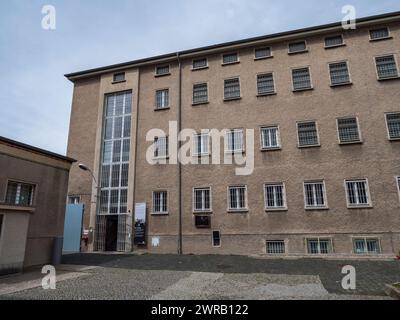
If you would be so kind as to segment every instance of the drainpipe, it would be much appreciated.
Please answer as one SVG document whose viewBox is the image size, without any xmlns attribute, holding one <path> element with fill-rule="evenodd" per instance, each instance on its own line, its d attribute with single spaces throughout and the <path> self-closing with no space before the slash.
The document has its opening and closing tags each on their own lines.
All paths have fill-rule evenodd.
<svg viewBox="0 0 400 320">
<path fill-rule="evenodd" d="M 178 254 L 181 255 L 183 254 L 182 225 L 183 200 L 182 189 L 182 165 L 179 159 L 179 153 L 181 149 L 182 143 L 178 138 L 178 191 L 179 198 L 178 221 L 179 219 L 178 226 Z M 177 55 L 179 74 L 178 98 L 178 137 L 181 131 L 182 123 L 182 69 L 181 62 L 179 52 L 175 55 Z"/>
</svg>

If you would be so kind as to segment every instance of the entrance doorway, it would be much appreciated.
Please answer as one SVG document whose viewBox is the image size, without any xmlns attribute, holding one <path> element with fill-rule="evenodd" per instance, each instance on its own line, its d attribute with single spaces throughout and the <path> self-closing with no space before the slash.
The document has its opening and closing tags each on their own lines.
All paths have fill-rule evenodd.
<svg viewBox="0 0 400 320">
<path fill-rule="evenodd" d="M 113 251 L 113 252 L 117 251 L 118 228 L 118 216 L 116 215 L 109 215 L 111 216 L 107 216 L 106 225 L 105 249 L 105 251 Z"/>
</svg>

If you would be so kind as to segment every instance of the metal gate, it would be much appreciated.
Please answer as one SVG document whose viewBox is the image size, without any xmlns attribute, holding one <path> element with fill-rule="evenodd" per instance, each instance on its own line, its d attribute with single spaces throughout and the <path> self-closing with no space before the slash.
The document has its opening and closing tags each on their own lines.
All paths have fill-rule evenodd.
<svg viewBox="0 0 400 320">
<path fill-rule="evenodd" d="M 65 220 L 64 227 L 64 233 L 63 252 L 70 253 L 76 252 L 80 252 L 81 242 L 82 225 L 83 215 L 83 211 L 84 209 L 83 204 L 68 204 L 66 208 Z"/>
</svg>

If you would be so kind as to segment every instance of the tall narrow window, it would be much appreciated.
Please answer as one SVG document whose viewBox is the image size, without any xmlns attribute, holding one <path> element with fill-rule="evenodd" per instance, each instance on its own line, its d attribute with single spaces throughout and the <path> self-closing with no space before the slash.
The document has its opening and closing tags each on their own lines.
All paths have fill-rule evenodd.
<svg viewBox="0 0 400 320">
<path fill-rule="evenodd" d="M 220 247 L 221 245 L 221 238 L 220 231 L 213 231 L 213 235 L 212 242 L 213 247 Z"/>
<path fill-rule="evenodd" d="M 280 148 L 279 134 L 279 130 L 277 126 L 273 126 L 269 127 L 265 127 L 261 128 L 261 137 L 262 149 L 266 150 Z"/>
<path fill-rule="evenodd" d="M 228 200 L 229 206 L 229 211 L 234 211 L 247 210 L 247 188 L 244 186 L 233 186 L 228 188 L 228 196 L 229 202 Z"/>
<path fill-rule="evenodd" d="M 328 254 L 332 252 L 332 243 L 331 239 L 322 239 L 316 238 L 318 239 L 307 239 L 307 249 L 309 254 Z"/>
<path fill-rule="evenodd" d="M 388 113 L 384 116 L 386 116 L 386 121 L 389 138 L 391 140 L 395 140 L 400 139 L 400 113 Z"/>
<path fill-rule="evenodd" d="M 286 202 L 285 187 L 283 183 L 279 183 L 277 184 L 265 184 L 264 187 L 265 209 L 268 210 L 281 209 L 285 209 L 286 207 Z"/>
<path fill-rule="evenodd" d="M 351 118 L 343 118 L 337 119 L 337 122 L 339 138 L 340 143 L 356 143 L 361 141 L 359 131 L 357 118 L 353 117 L 349 117 Z"/>
<path fill-rule="evenodd" d="M 239 55 L 236 53 L 232 53 L 228 54 L 224 54 L 223 57 L 223 65 L 236 63 L 239 62 Z"/>
<path fill-rule="evenodd" d="M 153 192 L 153 214 L 168 214 L 168 195 L 167 191 L 157 191 Z"/>
<path fill-rule="evenodd" d="M 312 181 L 310 182 L 304 182 L 304 187 L 305 207 L 310 209 L 321 208 L 325 208 L 327 207 L 326 200 L 326 196 L 325 185 L 323 181 Z"/>
<path fill-rule="evenodd" d="M 239 78 L 234 78 L 232 79 L 228 79 L 224 80 L 224 99 L 227 100 L 231 100 L 240 98 L 240 82 Z"/>
<path fill-rule="evenodd" d="M 127 197 L 124 195 L 127 194 L 128 184 L 127 180 L 129 169 L 129 156 L 131 120 L 131 108 L 132 94 L 128 92 L 113 94 L 106 96 L 105 126 L 103 137 L 103 147 L 102 162 L 100 182 L 100 214 L 127 214 Z"/>
<path fill-rule="evenodd" d="M 346 61 L 335 63 L 330 63 L 329 65 L 331 84 L 332 86 L 339 85 L 347 84 L 351 83 L 349 73 L 348 66 Z"/>
<path fill-rule="evenodd" d="M 193 208 L 195 212 L 209 212 L 211 209 L 211 194 L 209 186 L 208 188 L 194 188 L 193 193 Z"/>
<path fill-rule="evenodd" d="M 389 29 L 386 27 L 382 27 L 384 28 L 379 28 L 370 30 L 370 40 L 378 40 L 385 39 L 389 38 Z"/>
<path fill-rule="evenodd" d="M 196 156 L 208 155 L 209 153 L 209 135 L 207 134 L 198 134 L 194 136 L 194 150 L 193 155 Z"/>
<path fill-rule="evenodd" d="M 309 66 L 305 68 L 293 69 L 292 72 L 293 89 L 294 91 L 298 91 L 312 89 L 310 71 Z"/>
<path fill-rule="evenodd" d="M 203 83 L 201 84 L 197 84 L 193 85 L 193 104 L 200 104 L 207 103 L 208 101 L 208 87 L 207 83 Z"/>
<path fill-rule="evenodd" d="M 388 56 L 383 56 L 377 57 L 375 58 L 378 77 L 379 80 L 382 80 L 396 78 L 398 77 L 398 70 L 396 62 L 394 55 L 386 55 Z"/>
<path fill-rule="evenodd" d="M 155 137 L 154 142 L 154 158 L 156 159 L 163 158 L 167 158 L 169 154 L 168 149 L 169 142 L 168 141 L 168 137 Z"/>
<path fill-rule="evenodd" d="M 6 199 L 6 204 L 11 205 L 28 207 L 33 205 L 34 185 L 24 183 L 9 181 L 7 186 Z"/>
<path fill-rule="evenodd" d="M 259 74 L 257 77 L 257 87 L 258 95 L 266 95 L 275 93 L 274 79 L 272 73 L 268 73 L 266 74 Z"/>
<path fill-rule="evenodd" d="M 163 89 L 161 90 L 157 90 L 156 93 L 156 110 L 163 109 L 165 109 L 169 107 L 169 90 L 167 89 Z"/>
<path fill-rule="evenodd" d="M 368 184 L 366 179 L 363 179 L 359 180 L 346 180 L 345 185 L 346 185 L 346 189 L 348 206 L 351 207 L 360 207 L 370 206 L 369 191 Z"/>
<path fill-rule="evenodd" d="M 243 130 L 241 129 L 232 129 L 234 130 L 229 130 L 226 132 L 225 139 L 225 152 L 232 153 L 239 152 L 243 152 L 244 150 L 243 135 Z"/>
<path fill-rule="evenodd" d="M 378 239 L 370 238 L 354 238 L 353 241 L 354 253 L 357 254 L 379 254 L 380 252 L 380 244 Z"/>
<path fill-rule="evenodd" d="M 305 122 L 299 123 L 297 124 L 298 130 L 298 139 L 299 147 L 303 147 L 314 146 L 319 145 L 319 139 L 318 135 L 317 126 L 315 122 L 313 121 L 309 121 L 311 122 Z"/>
</svg>

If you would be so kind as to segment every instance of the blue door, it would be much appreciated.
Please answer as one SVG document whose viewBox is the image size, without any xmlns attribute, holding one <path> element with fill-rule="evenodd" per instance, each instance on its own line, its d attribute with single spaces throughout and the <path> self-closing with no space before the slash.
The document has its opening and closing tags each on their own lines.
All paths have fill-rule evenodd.
<svg viewBox="0 0 400 320">
<path fill-rule="evenodd" d="M 64 233 L 63 252 L 67 253 L 80 252 L 81 238 L 82 229 L 83 211 L 83 204 L 68 204 L 66 208 L 65 220 L 64 229 Z"/>
</svg>

